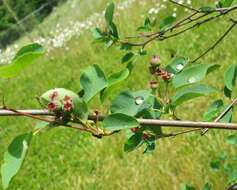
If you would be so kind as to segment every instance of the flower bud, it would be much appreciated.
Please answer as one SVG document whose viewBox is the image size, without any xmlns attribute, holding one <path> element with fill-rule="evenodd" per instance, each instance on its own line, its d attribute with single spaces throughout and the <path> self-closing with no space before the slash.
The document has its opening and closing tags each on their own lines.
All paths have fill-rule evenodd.
<svg viewBox="0 0 237 190">
<path fill-rule="evenodd" d="M 160 63 L 160 57 L 156 55 L 153 55 L 150 61 L 150 64 L 153 65 L 158 65 L 156 64 Z"/>
<path fill-rule="evenodd" d="M 150 136 L 148 134 L 144 133 L 142 137 L 143 140 L 147 140 Z"/>
<path fill-rule="evenodd" d="M 72 103 L 73 102 L 68 102 L 70 101 L 66 102 L 65 102 L 63 106 L 63 109 L 66 111 L 70 111 L 68 112 L 72 111 L 73 106 Z"/>
<path fill-rule="evenodd" d="M 171 79 L 172 77 L 170 73 L 165 70 L 157 70 L 155 74 L 165 81 L 167 81 Z"/>
<path fill-rule="evenodd" d="M 158 88 L 158 84 L 157 81 L 152 80 L 152 81 L 149 82 L 149 87 L 152 89 L 157 89 Z"/>
<path fill-rule="evenodd" d="M 54 101 L 57 96 L 59 95 L 58 92 L 59 91 L 53 91 L 55 92 L 51 92 L 53 93 L 49 95 L 50 100 L 53 101 Z"/>
<path fill-rule="evenodd" d="M 135 128 L 131 128 L 130 130 L 134 133 L 135 133 L 140 129 L 137 127 Z"/>
<path fill-rule="evenodd" d="M 55 111 L 57 109 L 57 105 L 55 103 L 51 102 L 47 105 L 48 110 L 53 111 Z"/>
</svg>

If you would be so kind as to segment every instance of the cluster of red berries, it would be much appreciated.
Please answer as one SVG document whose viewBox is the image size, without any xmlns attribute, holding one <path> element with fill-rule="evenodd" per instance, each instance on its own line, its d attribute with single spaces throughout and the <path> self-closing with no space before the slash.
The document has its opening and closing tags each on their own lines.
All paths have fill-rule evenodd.
<svg viewBox="0 0 237 190">
<path fill-rule="evenodd" d="M 150 61 L 150 65 L 151 65 L 149 68 L 151 74 L 157 76 L 158 76 L 165 81 L 167 81 L 171 79 L 171 74 L 165 70 L 160 68 L 159 65 L 160 67 L 159 63 L 162 61 L 160 61 L 160 57 L 156 55 L 152 56 L 152 57 Z M 151 85 L 150 83 L 151 88 L 154 87 L 156 87 L 157 89 L 155 82 L 156 81 L 151 81 Z"/>
<path fill-rule="evenodd" d="M 50 96 L 50 98 L 49 96 L 51 102 L 49 102 L 47 106 L 50 111 L 56 111 L 60 105 L 59 104 L 56 100 L 56 99 L 59 95 L 57 91 L 54 91 Z M 65 95 L 61 102 L 59 103 L 62 103 L 63 107 L 62 109 L 65 111 L 69 111 L 68 112 L 72 111 L 73 107 L 73 102 L 71 97 L 66 95 Z"/>
</svg>

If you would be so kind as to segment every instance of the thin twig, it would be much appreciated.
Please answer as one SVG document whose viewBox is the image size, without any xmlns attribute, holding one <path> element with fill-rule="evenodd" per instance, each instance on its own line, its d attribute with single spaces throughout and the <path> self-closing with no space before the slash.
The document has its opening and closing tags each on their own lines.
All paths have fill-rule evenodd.
<svg viewBox="0 0 237 190">
<path fill-rule="evenodd" d="M 206 55 L 206 54 L 215 49 L 216 46 L 222 41 L 223 41 L 223 40 L 232 30 L 235 26 L 236 26 L 237 22 L 233 22 L 233 23 L 220 38 L 210 47 L 204 52 L 199 56 L 193 60 L 189 62 L 192 63 L 193 63 L 197 61 Z"/>
<path fill-rule="evenodd" d="M 199 26 L 203 24 L 211 21 L 215 19 L 223 16 L 237 9 L 237 5 L 234 5 L 234 6 L 226 8 L 215 9 L 208 12 L 206 11 L 201 11 L 195 12 L 191 14 L 177 22 L 173 25 L 169 27 L 163 31 L 160 31 L 149 34 L 148 35 L 144 34 L 142 35 L 146 38 L 149 38 L 145 41 L 141 42 L 132 42 L 120 40 L 121 43 L 127 43 L 133 46 L 139 46 L 143 48 L 151 42 L 155 40 L 164 40 L 169 38 L 174 37 L 183 33 Z M 173 34 L 166 36 L 164 35 L 169 32 L 173 32 L 174 29 L 185 26 L 194 21 L 198 21 L 198 22 L 189 27 L 182 30 L 174 34 Z M 211 16 L 208 18 L 204 20 L 200 21 L 199 20 L 205 16 L 209 15 L 217 12 L 219 13 L 216 15 Z M 192 17 L 199 13 L 203 13 L 200 16 L 192 20 Z M 191 20 L 185 23 L 184 22 L 188 20 Z M 139 36 L 140 39 L 143 36 Z"/>
<path fill-rule="evenodd" d="M 237 102 L 237 98 L 235 99 L 234 99 L 228 107 L 214 120 L 214 122 L 218 122 L 230 111 Z M 203 128 L 201 135 L 205 135 L 207 133 L 208 129 L 208 128 L 204 129 Z"/>
<path fill-rule="evenodd" d="M 196 9 L 181 3 L 179 3 L 173 0 L 170 0 L 168 1 L 174 4 L 182 7 L 190 10 L 195 12 L 199 12 L 200 11 Z"/>
<path fill-rule="evenodd" d="M 200 131 L 200 129 L 198 128 L 193 128 L 195 129 L 187 130 L 175 133 L 171 133 L 165 136 L 170 137 L 174 137 L 185 134 L 193 132 Z"/>
<path fill-rule="evenodd" d="M 201 135 L 205 135 L 209 129 L 209 128 L 202 129 L 198 128 L 196 129 L 186 130 L 186 131 L 175 133 L 171 133 L 170 136 L 173 137 L 184 134 L 198 131 L 202 130 L 202 131 Z M 232 104 L 229 104 L 227 108 L 222 112 L 221 113 L 214 121 L 215 122 L 219 122 L 227 113 L 237 102 L 237 98 L 235 99 L 230 103 Z"/>
<path fill-rule="evenodd" d="M 50 123 L 54 121 L 52 120 L 47 119 L 49 118 L 43 118 L 36 115 L 34 115 L 30 113 L 28 113 L 21 111 L 6 107 L 5 105 L 3 108 L 3 110 L 6 110 L 14 113 L 18 115 L 19 116 L 23 116 L 31 118 L 42 121 Z"/>
</svg>

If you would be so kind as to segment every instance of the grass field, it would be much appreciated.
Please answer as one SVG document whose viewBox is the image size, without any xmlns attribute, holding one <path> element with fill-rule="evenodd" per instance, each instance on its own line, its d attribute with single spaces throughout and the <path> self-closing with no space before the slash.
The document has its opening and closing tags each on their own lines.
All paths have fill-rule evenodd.
<svg viewBox="0 0 237 190">
<path fill-rule="evenodd" d="M 203 137 L 198 134 L 191 134 L 158 141 L 156 151 L 150 155 L 143 155 L 141 151 L 137 151 L 127 154 L 123 152 L 123 144 L 125 140 L 125 135 L 117 135 L 99 140 L 74 130 L 59 128 L 42 133 L 34 138 L 28 155 L 22 169 L 15 178 L 9 189 L 18 190 L 75 190 L 79 189 L 90 190 L 180 190 L 180 183 L 189 183 L 200 189 L 206 182 L 210 182 L 215 190 L 224 190 L 227 185 L 227 177 L 223 171 L 215 171 L 210 168 L 210 162 L 218 157 L 220 153 L 227 152 L 230 159 L 234 158 L 237 154 L 235 145 L 226 145 L 226 136 L 236 132 L 230 132 L 213 130 Z M 7 105 L 16 108 L 33 108 L 40 107 L 34 97 L 49 89 L 56 87 L 62 87 L 78 91 L 80 87 L 79 82 L 79 75 L 83 69 L 92 64 L 98 64 L 108 73 L 115 72 L 124 67 L 119 63 L 122 55 L 116 48 L 106 49 L 102 46 L 94 43 L 89 31 L 78 37 L 75 37 L 67 43 L 68 50 L 61 48 L 52 51 L 35 65 L 28 68 L 19 77 L 9 80 L 0 80 L 1 91 L 5 96 Z M 148 65 L 149 56 L 153 54 L 160 54 L 163 66 L 171 60 L 167 48 L 177 49 L 179 55 L 194 58 L 218 38 L 225 30 L 230 23 L 219 21 L 206 27 L 201 27 L 191 32 L 176 38 L 162 42 L 156 43 L 148 47 L 149 55 L 137 61 L 133 74 L 124 86 L 133 89 L 145 88 L 149 79 L 148 70 Z M 237 62 L 236 46 L 237 42 L 237 28 L 218 47 L 199 62 L 204 63 L 215 63 L 221 65 L 221 69 L 209 75 L 204 82 L 219 89 L 221 93 L 205 97 L 199 98 L 180 107 L 178 114 L 182 119 L 196 120 L 201 119 L 201 116 L 207 105 L 217 98 L 222 98 L 223 74 L 228 65 Z M 123 35 L 133 34 L 137 26 L 143 22 L 141 15 L 147 15 L 148 10 L 158 1 L 146 0 L 145 3 L 135 3 L 116 17 L 116 21 L 119 25 L 119 29 Z M 7 146 L 14 136 L 28 131 L 36 123 L 30 119 L 20 118 L 1 118 L 0 127 L 0 156 L 6 150 Z M 62 19 L 62 23 L 79 18 L 83 19 L 94 12 L 103 10 L 108 1 L 104 0 L 94 4 L 95 0 L 81 0 L 82 7 L 78 13 L 72 14 L 68 3 L 57 9 L 53 14 L 42 26 L 54 24 L 57 14 L 66 15 Z M 104 110 L 109 105 L 100 105 L 98 101 L 94 101 L 92 107 Z M 173 8 L 169 7 L 159 15 L 172 14 Z M 194 5 L 215 2 L 206 0 L 201 2 L 195 1 Z M 177 16 L 185 14 L 179 8 Z M 2 155 L 0 160 L 2 164 Z"/>
</svg>

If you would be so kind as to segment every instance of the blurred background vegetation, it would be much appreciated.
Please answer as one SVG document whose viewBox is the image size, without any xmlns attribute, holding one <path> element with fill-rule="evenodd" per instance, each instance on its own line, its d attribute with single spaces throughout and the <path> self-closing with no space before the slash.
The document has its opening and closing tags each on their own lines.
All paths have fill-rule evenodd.
<svg viewBox="0 0 237 190">
<path fill-rule="evenodd" d="M 50 14 L 54 7 L 66 0 L 1 0 L 0 3 L 0 48 L 3 48 L 10 43 L 14 41 L 24 34 L 26 32 L 32 30 L 33 27 L 43 21 L 44 18 Z"/>
</svg>

